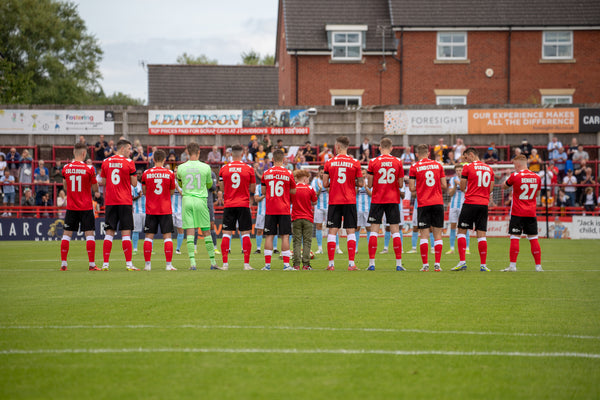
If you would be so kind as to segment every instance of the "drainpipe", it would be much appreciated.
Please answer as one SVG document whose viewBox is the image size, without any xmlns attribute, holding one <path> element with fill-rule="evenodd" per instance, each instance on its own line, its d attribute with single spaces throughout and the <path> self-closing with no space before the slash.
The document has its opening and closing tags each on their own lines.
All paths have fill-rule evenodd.
<svg viewBox="0 0 600 400">
<path fill-rule="evenodd" d="M 295 50 L 295 105 L 299 105 L 299 92 L 298 94 L 299 83 L 298 79 L 299 77 L 298 64 L 299 66 L 297 50 L 296 52 Z"/>
<path fill-rule="evenodd" d="M 507 51 L 507 104 L 511 104 L 511 46 L 512 32 L 512 28 L 513 27 L 509 26 L 508 36 Z"/>
<path fill-rule="evenodd" d="M 400 30 L 400 41 L 399 58 L 393 55 L 392 54 L 392 58 L 398 62 L 400 67 L 399 70 L 399 96 L 398 103 L 399 105 L 403 104 L 403 32 L 404 32 L 402 27 Z"/>
</svg>

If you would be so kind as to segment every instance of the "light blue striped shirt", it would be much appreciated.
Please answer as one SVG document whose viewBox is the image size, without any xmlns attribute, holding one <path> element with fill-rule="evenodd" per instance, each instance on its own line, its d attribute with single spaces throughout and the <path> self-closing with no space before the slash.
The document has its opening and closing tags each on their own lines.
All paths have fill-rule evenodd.
<svg viewBox="0 0 600 400">
<path fill-rule="evenodd" d="M 146 199 L 144 195 L 142 194 L 142 196 L 136 200 L 133 201 L 133 213 L 136 214 L 145 214 Z M 142 193 L 143 193 L 142 189 L 142 185 L 139 181 L 137 185 L 138 186 L 132 187 L 132 197 L 135 197 Z"/>
<path fill-rule="evenodd" d="M 176 188 L 175 192 L 171 195 L 172 213 L 175 214 L 181 214 L 182 212 L 182 197 L 178 190 L 180 188 L 176 180 Z"/>
<path fill-rule="evenodd" d="M 323 181 L 316 176 L 311 182 L 311 186 L 315 191 L 318 197 L 315 207 L 317 209 L 323 210 L 327 210 L 328 206 L 328 194 L 327 189 L 323 188 L 324 189 L 319 189 L 319 185 L 323 186 Z"/>
<path fill-rule="evenodd" d="M 265 215 L 265 209 L 266 199 L 264 199 L 257 204 L 257 215 Z M 256 187 L 255 191 L 255 195 L 261 196 L 262 194 L 262 189 L 260 184 L 257 184 Z"/>
<path fill-rule="evenodd" d="M 456 191 L 454 195 L 452 197 L 450 203 L 450 208 L 456 208 L 460 209 L 461 208 L 464 201 L 464 194 L 460 189 L 460 178 L 456 176 L 450 180 L 450 188 L 452 188 L 456 187 Z"/>
<path fill-rule="evenodd" d="M 371 201 L 371 197 L 368 194 L 366 188 L 362 187 L 360 187 L 357 192 L 356 198 L 357 212 L 368 212 L 370 208 Z"/>
</svg>

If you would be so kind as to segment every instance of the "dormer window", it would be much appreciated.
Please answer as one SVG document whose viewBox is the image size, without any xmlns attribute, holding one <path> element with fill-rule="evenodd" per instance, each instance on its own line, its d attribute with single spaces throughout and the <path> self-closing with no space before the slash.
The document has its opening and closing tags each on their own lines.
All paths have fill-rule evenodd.
<svg viewBox="0 0 600 400">
<path fill-rule="evenodd" d="M 365 25 L 327 25 L 326 27 L 329 47 L 331 50 L 332 60 L 347 61 L 352 61 L 361 60 L 362 56 L 362 51 L 365 47 L 367 26 Z"/>
</svg>

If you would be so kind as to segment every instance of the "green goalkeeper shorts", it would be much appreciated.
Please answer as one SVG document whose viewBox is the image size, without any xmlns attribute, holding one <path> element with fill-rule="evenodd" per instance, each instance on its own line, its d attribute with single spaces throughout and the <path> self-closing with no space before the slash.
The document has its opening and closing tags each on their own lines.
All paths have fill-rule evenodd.
<svg viewBox="0 0 600 400">
<path fill-rule="evenodd" d="M 183 229 L 196 228 L 200 228 L 203 230 L 210 230 L 210 216 L 206 198 L 200 198 L 188 196 L 183 196 L 182 203 L 182 218 L 183 222 L 182 227 Z"/>
</svg>

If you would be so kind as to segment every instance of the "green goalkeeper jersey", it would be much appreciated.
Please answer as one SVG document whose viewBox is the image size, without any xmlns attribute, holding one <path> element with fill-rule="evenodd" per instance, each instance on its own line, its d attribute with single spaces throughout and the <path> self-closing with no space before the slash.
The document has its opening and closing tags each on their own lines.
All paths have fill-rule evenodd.
<svg viewBox="0 0 600 400">
<path fill-rule="evenodd" d="M 211 167 L 204 162 L 190 160 L 178 166 L 177 175 L 177 179 L 181 187 L 183 196 L 187 196 L 199 198 L 208 198 L 208 189 L 212 187 Z"/>
</svg>

